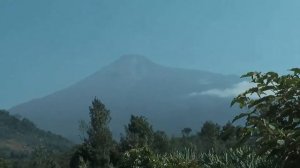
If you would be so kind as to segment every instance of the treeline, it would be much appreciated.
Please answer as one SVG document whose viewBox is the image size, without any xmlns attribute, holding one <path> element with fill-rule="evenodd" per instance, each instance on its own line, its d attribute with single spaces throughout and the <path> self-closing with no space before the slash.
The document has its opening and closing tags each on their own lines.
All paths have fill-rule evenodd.
<svg viewBox="0 0 300 168">
<path fill-rule="evenodd" d="M 238 168 L 292 168 L 299 167 L 300 161 L 300 69 L 294 68 L 290 74 L 280 76 L 276 73 L 272 72 L 265 73 L 255 72 L 251 72 L 241 77 L 248 77 L 255 86 L 234 98 L 231 105 L 239 105 L 243 112 L 232 120 L 234 121 L 243 119 L 245 126 L 235 126 L 231 123 L 221 126 L 210 121 L 205 122 L 200 130 L 194 131 L 189 128 L 182 128 L 182 136 L 174 137 L 170 137 L 163 131 L 154 129 L 144 116 L 131 116 L 129 122 L 125 127 L 125 132 L 118 141 L 114 140 L 108 126 L 111 119 L 110 112 L 100 100 L 94 99 L 90 108 L 90 123 L 80 125 L 85 129 L 86 135 L 83 139 L 83 143 L 76 146 L 66 153 L 62 154 L 57 154 L 41 149 L 35 151 L 29 160 L 23 162 L 22 166 L 45 168 L 58 168 L 62 167 L 81 168 Z M 0 167 L 13 167 L 11 160 L 0 160 Z"/>
<path fill-rule="evenodd" d="M 95 99 L 90 108 L 90 115 L 91 121 L 89 125 L 87 125 L 87 134 L 82 145 L 78 146 L 76 151 L 71 160 L 70 165 L 72 167 L 80 167 L 80 165 L 88 165 L 91 167 L 111 167 L 109 166 L 118 167 L 124 167 L 127 154 L 135 150 L 139 151 L 140 149 L 145 150 L 156 155 L 162 155 L 174 153 L 178 153 L 189 151 L 197 155 L 211 150 L 217 153 L 223 152 L 227 149 L 232 148 L 236 144 L 240 128 L 229 123 L 222 127 L 216 123 L 210 122 L 206 122 L 198 133 L 192 135 L 192 130 L 189 128 L 182 128 L 182 136 L 178 137 L 169 137 L 164 131 L 158 130 L 154 130 L 152 126 L 144 116 L 131 116 L 129 123 L 125 127 L 125 134 L 122 135 L 119 142 L 114 141 L 108 127 L 110 119 L 110 113 L 98 99 Z"/>
<path fill-rule="evenodd" d="M 22 167 L 27 168 L 31 167 L 48 168 L 62 168 L 66 167 L 77 168 L 88 167 L 86 168 L 107 167 L 118 167 L 122 168 L 139 166 L 142 167 L 157 167 L 156 164 L 163 164 L 164 161 L 158 159 L 173 157 L 178 157 L 179 160 L 174 160 L 174 163 L 170 163 L 171 167 L 180 162 L 185 162 L 185 159 L 196 159 L 196 156 L 209 152 L 213 152 L 212 154 L 218 155 L 235 146 L 241 133 L 241 128 L 229 123 L 223 126 L 211 121 L 206 121 L 198 131 L 194 131 L 190 128 L 183 128 L 181 132 L 181 136 L 168 136 L 167 133 L 161 130 L 154 130 L 152 125 L 148 122 L 146 117 L 142 116 L 136 116 L 132 115 L 128 123 L 124 128 L 125 130 L 118 141 L 114 140 L 108 126 L 111 119 L 110 112 L 101 101 L 95 98 L 90 107 L 90 119 L 89 123 L 81 123 L 81 128 L 85 128 L 85 135 L 83 138 L 83 143 L 75 146 L 68 151 L 63 152 L 40 145 L 33 149 L 31 153 L 26 155 L 21 158 L 16 158 L 11 156 L 5 157 L 0 162 L 0 167 Z M 35 126 L 30 122 L 26 120 L 26 123 L 29 122 L 33 129 Z M 195 160 L 192 160 L 193 164 L 197 165 Z M 188 161 L 186 166 L 190 167 Z M 10 123 L 10 120 L 5 121 Z"/>
<path fill-rule="evenodd" d="M 242 139 L 244 131 L 243 127 L 235 126 L 229 122 L 224 126 L 208 121 L 204 123 L 202 127 L 198 132 L 194 133 L 191 128 L 183 128 L 179 137 L 169 137 L 164 131 L 158 130 L 154 130 L 152 126 L 145 117 L 132 115 L 128 123 L 125 127 L 125 134 L 121 136 L 120 141 L 114 141 L 108 127 L 110 119 L 110 111 L 106 109 L 104 104 L 99 100 L 95 98 L 90 109 L 90 116 L 91 120 L 89 124 L 85 126 L 87 134 L 82 144 L 76 147 L 75 151 L 70 160 L 70 167 L 75 168 L 86 167 L 91 168 L 102 167 L 107 168 L 111 167 L 122 168 L 198 168 L 205 167 L 209 168 L 222 167 L 241 167 L 250 168 L 259 167 L 270 168 L 276 167 L 275 159 L 264 156 L 260 156 L 255 153 L 253 140 L 249 140 L 241 145 L 239 143 Z"/>
</svg>

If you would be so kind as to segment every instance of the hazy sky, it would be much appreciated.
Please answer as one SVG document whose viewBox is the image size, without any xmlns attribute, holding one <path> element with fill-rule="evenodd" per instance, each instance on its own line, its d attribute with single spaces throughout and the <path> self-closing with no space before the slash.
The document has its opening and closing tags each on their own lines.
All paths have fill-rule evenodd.
<svg viewBox="0 0 300 168">
<path fill-rule="evenodd" d="M 124 54 L 138 54 L 143 55 L 158 63 L 170 66 L 201 69 L 226 74 L 235 74 L 239 75 L 250 70 L 272 70 L 283 72 L 292 67 L 300 67 L 300 1 L 296 0 L 169 0 L 0 0 L 0 73 L 1 77 L 0 92 L 0 108 L 8 108 L 19 103 L 62 89 L 96 71 Z"/>
</svg>

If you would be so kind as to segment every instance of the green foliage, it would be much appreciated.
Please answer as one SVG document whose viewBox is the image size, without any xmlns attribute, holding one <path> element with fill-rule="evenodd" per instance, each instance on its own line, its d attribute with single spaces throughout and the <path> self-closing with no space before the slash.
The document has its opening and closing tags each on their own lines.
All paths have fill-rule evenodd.
<svg viewBox="0 0 300 168">
<path fill-rule="evenodd" d="M 181 132 L 182 132 L 183 137 L 188 137 L 192 131 L 192 129 L 188 127 L 187 128 L 183 128 Z"/>
<path fill-rule="evenodd" d="M 104 104 L 97 99 L 96 99 L 92 102 L 92 106 L 90 108 L 90 119 L 91 117 L 90 127 L 87 133 L 88 134 L 88 138 L 86 142 L 89 146 L 91 152 L 90 159 L 91 165 L 94 166 L 108 167 L 110 163 L 110 152 L 112 145 L 113 142 L 111 133 L 109 129 L 108 125 L 110 121 L 110 114 L 109 110 L 107 110 Z"/>
<path fill-rule="evenodd" d="M 160 161 L 162 166 L 160 167 L 173 168 L 200 168 L 196 154 L 191 150 L 186 148 L 182 151 L 178 151 L 160 156 L 161 160 Z"/>
<path fill-rule="evenodd" d="M 156 156 L 150 149 L 146 147 L 141 147 L 143 148 L 132 149 L 124 153 L 124 155 L 122 159 L 120 168 L 153 168 L 155 167 L 157 163 L 156 163 L 158 158 Z"/>
<path fill-rule="evenodd" d="M 154 153 L 147 147 L 132 149 L 124 153 L 121 164 L 120 168 L 238 168 L 274 168 L 279 167 L 273 163 L 273 160 L 269 160 L 266 156 L 259 156 L 253 151 L 248 147 L 241 148 L 235 149 L 230 149 L 226 151 L 221 153 L 217 153 L 213 151 L 206 153 L 202 153 L 198 155 L 194 152 L 192 150 L 186 149 L 183 151 L 179 151 L 172 153 L 158 155 Z"/>
<path fill-rule="evenodd" d="M 142 148 L 132 149 L 126 152 L 125 153 L 122 159 L 122 163 L 120 167 L 121 168 L 201 168 L 197 165 L 197 161 L 188 157 L 185 157 L 185 155 L 177 154 L 155 155 L 149 148 L 145 147 Z"/>
<path fill-rule="evenodd" d="M 28 168 L 34 167 L 45 168 L 60 168 L 60 165 L 58 164 L 53 156 L 53 153 L 45 148 L 41 146 L 37 146 L 39 147 L 35 148 L 31 155 L 31 160 L 29 162 Z"/>
<path fill-rule="evenodd" d="M 162 154 L 166 153 L 170 151 L 170 141 L 167 135 L 164 131 L 156 131 L 155 133 L 154 131 L 153 138 L 153 144 L 152 142 L 151 148 L 152 148 L 154 152 L 161 154 Z"/>
<path fill-rule="evenodd" d="M 99 100 L 95 98 L 92 103 L 92 106 L 88 109 L 90 109 L 90 123 L 88 127 L 87 133 L 87 137 L 84 142 L 73 155 L 70 165 L 74 167 L 78 167 L 87 166 L 87 163 L 89 163 L 90 167 L 94 168 L 95 167 L 110 167 L 110 157 L 111 151 L 113 147 L 113 142 L 112 135 L 109 129 L 108 125 L 110 121 L 110 111 L 106 109 L 105 105 Z"/>
<path fill-rule="evenodd" d="M 168 152 L 173 151 L 184 151 L 186 148 L 191 149 L 198 154 L 212 150 L 219 153 L 225 150 L 236 146 L 238 141 L 239 135 L 238 135 L 240 131 L 241 128 L 233 125 L 230 123 L 228 123 L 222 127 L 219 125 L 210 121 L 206 121 L 203 125 L 201 129 L 197 134 L 193 134 L 185 135 L 181 137 L 173 137 L 169 140 L 168 145 Z"/>
<path fill-rule="evenodd" d="M 90 158 L 90 154 L 91 154 L 89 150 L 89 145 L 88 147 L 85 143 L 75 147 L 75 151 L 74 151 L 72 156 L 70 160 L 70 164 L 69 164 L 71 168 L 80 168 L 78 167 L 83 166 L 83 164 L 87 164 L 89 162 Z"/>
<path fill-rule="evenodd" d="M 7 160 L 6 160 L 2 158 L 0 158 L 0 168 L 10 168 L 10 166 Z"/>
<path fill-rule="evenodd" d="M 213 139 L 215 139 L 219 136 L 220 132 L 220 126 L 217 124 L 210 121 L 206 121 L 203 125 L 199 134 L 199 136 L 204 137 L 206 137 L 212 140 Z"/>
<path fill-rule="evenodd" d="M 221 150 L 222 148 L 220 143 L 219 138 L 221 131 L 221 129 L 219 125 L 210 121 L 206 121 L 203 125 L 200 132 L 198 134 L 200 138 L 201 142 L 201 145 L 203 145 L 203 149 L 202 150 L 206 152 L 212 149 L 217 150 Z"/>
<path fill-rule="evenodd" d="M 83 157 L 80 156 L 79 159 L 78 168 L 89 168 L 90 166 L 89 161 L 85 161 L 83 158 Z"/>
<path fill-rule="evenodd" d="M 33 149 L 37 146 L 43 146 L 49 150 L 53 150 L 58 153 L 66 151 L 72 147 L 73 143 L 66 139 L 58 135 L 56 135 L 48 131 L 44 131 L 37 128 L 34 123 L 29 120 L 28 119 L 10 115 L 6 110 L 0 110 L 0 156 L 6 158 L 15 159 L 19 159 L 19 160 L 27 158 L 30 154 Z"/>
<path fill-rule="evenodd" d="M 217 153 L 213 151 L 207 152 L 209 153 L 203 153 L 199 155 L 199 161 L 202 168 L 274 168 L 278 167 L 273 163 L 275 161 L 269 160 L 268 160 L 266 156 L 259 156 L 253 151 L 248 147 L 243 147 L 245 148 L 230 149 L 226 151 L 221 153 Z"/>
<path fill-rule="evenodd" d="M 121 137 L 121 147 L 123 151 L 129 150 L 130 149 L 137 148 L 145 146 L 151 146 L 151 145 L 153 141 L 153 135 L 154 133 L 152 127 L 149 123 L 145 117 L 141 116 L 136 116 L 132 115 L 130 121 L 130 122 L 126 127 L 125 125 L 125 130 L 126 134 L 125 137 Z"/>
<path fill-rule="evenodd" d="M 248 110 L 235 117 L 234 121 L 242 118 L 246 118 L 246 125 L 243 134 L 244 139 L 255 138 L 257 147 L 259 148 L 261 153 L 266 153 L 270 156 L 273 156 L 279 158 L 277 160 L 281 163 L 283 167 L 297 167 L 300 163 L 300 107 L 300 69 L 296 68 L 291 69 L 292 73 L 281 76 L 274 72 L 261 73 L 259 72 L 250 72 L 243 76 L 251 79 L 251 82 L 256 85 L 238 96 L 232 101 L 232 105 L 237 104 L 242 108 Z"/>
<path fill-rule="evenodd" d="M 223 141 L 223 144 L 227 150 L 228 149 L 237 146 L 238 139 L 240 139 L 239 133 L 240 135 L 241 127 L 239 126 L 235 126 L 230 122 L 229 122 L 223 126 L 219 136 L 219 139 Z"/>
</svg>

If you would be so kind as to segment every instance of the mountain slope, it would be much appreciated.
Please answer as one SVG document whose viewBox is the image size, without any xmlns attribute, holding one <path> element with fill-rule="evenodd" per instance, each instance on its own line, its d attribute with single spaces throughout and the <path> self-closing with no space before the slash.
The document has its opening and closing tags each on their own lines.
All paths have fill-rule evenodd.
<svg viewBox="0 0 300 168">
<path fill-rule="evenodd" d="M 8 157 L 14 154 L 24 154 L 29 153 L 36 147 L 40 145 L 52 150 L 57 151 L 64 151 L 70 148 L 73 144 L 68 140 L 58 135 L 52 134 L 51 132 L 47 132 L 39 129 L 29 120 L 25 118 L 21 119 L 11 115 L 6 111 L 0 109 L 0 157 Z"/>
<path fill-rule="evenodd" d="M 229 120 L 233 114 L 229 108 L 230 99 L 204 95 L 190 96 L 196 92 L 200 92 L 215 88 L 225 89 L 239 82 L 239 78 L 235 76 L 229 76 L 196 70 L 190 70 L 166 67 L 156 64 L 141 56 L 129 56 L 122 57 L 108 66 L 79 82 L 66 89 L 57 92 L 48 96 L 19 105 L 11 109 L 12 113 L 17 113 L 30 119 L 36 123 L 39 127 L 64 135 L 71 139 L 76 140 L 79 134 L 78 125 L 80 119 L 88 120 L 88 107 L 95 96 L 102 100 L 111 111 L 112 118 L 111 127 L 114 135 L 118 136 L 129 119 L 130 114 L 134 114 L 145 115 L 158 128 L 163 129 L 172 134 L 180 132 L 181 128 L 188 126 L 199 130 L 202 123 L 206 120 L 212 120 L 218 122 L 225 122 Z"/>
</svg>

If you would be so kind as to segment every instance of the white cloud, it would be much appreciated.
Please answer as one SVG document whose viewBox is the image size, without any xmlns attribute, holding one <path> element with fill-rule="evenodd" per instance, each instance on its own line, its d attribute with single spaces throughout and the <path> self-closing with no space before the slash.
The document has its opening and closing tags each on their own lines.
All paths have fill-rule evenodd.
<svg viewBox="0 0 300 168">
<path fill-rule="evenodd" d="M 234 87 L 223 89 L 212 89 L 200 92 L 194 92 L 189 94 L 189 96 L 207 95 L 220 97 L 223 98 L 230 97 L 234 97 L 245 91 L 250 88 L 255 86 L 255 84 L 245 81 L 243 81 L 234 85 L 232 86 Z"/>
</svg>

